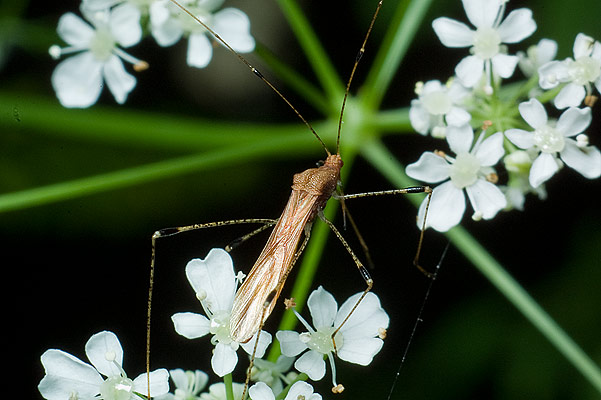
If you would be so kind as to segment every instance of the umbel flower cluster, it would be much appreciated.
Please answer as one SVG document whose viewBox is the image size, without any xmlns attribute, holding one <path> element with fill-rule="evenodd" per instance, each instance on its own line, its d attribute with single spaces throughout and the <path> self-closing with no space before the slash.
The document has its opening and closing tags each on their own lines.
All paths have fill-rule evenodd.
<svg viewBox="0 0 601 400">
<path fill-rule="evenodd" d="M 368 365 L 381 349 L 389 319 L 375 294 L 369 293 L 351 315 L 351 311 L 362 292 L 352 296 L 339 307 L 334 297 L 321 286 L 310 295 L 307 305 L 312 318 L 312 325 L 295 311 L 304 328 L 304 332 L 278 331 L 276 335 L 279 341 L 282 354 L 275 363 L 261 359 L 272 340 L 272 334 L 262 330 L 246 343 L 235 342 L 232 338 L 230 320 L 234 298 L 243 274 L 235 273 L 230 255 L 224 249 L 212 249 L 205 259 L 193 259 L 187 265 L 184 271 L 204 313 L 184 312 L 173 314 L 172 320 L 176 332 L 189 339 L 207 338 L 206 355 L 210 356 L 213 373 L 220 377 L 231 374 L 237 366 L 240 351 L 255 357 L 251 378 L 255 383 L 247 390 L 252 400 L 275 400 L 275 396 L 288 389 L 287 400 L 295 400 L 299 398 L 317 400 L 322 398 L 305 379 L 320 380 L 326 376 L 326 358 L 329 362 L 333 387 L 340 388 L 337 379 L 334 358 L 360 365 Z M 47 400 L 63 400 L 99 398 L 106 400 L 127 400 L 146 397 L 148 392 L 148 380 L 145 372 L 132 380 L 127 375 L 122 367 L 123 351 L 115 333 L 105 331 L 93 335 L 84 348 L 91 365 L 57 349 L 47 350 L 41 358 L 46 374 L 39 385 L 39 391 Z M 222 381 L 206 388 L 209 378 L 205 372 L 160 369 L 150 373 L 150 395 L 160 400 L 177 399 L 225 399 L 226 387 Z M 244 384 L 234 383 L 233 388 L 235 399 L 240 399 Z M 169 374 L 176 388 L 169 394 Z M 335 336 L 336 350 L 331 336 L 340 327 Z M 350 318 L 342 323 L 350 313 Z"/>
<path fill-rule="evenodd" d="M 105 83 L 118 103 L 123 104 L 136 84 L 136 78 L 125 70 L 123 61 L 132 65 L 135 72 L 148 68 L 148 64 L 125 51 L 141 41 L 144 32 L 149 32 L 159 46 L 165 47 L 172 46 L 183 38 L 188 39 L 187 64 L 192 67 L 203 68 L 209 64 L 212 57 L 213 47 L 208 31 L 168 0 L 83 0 L 80 9 L 83 19 L 70 11 L 60 18 L 57 31 L 60 37 L 67 43 L 68 47 L 52 46 L 49 51 L 56 60 L 63 56 L 70 56 L 58 64 L 52 75 L 52 84 L 61 103 L 64 107 L 85 108 L 96 103 Z M 180 0 L 181 4 L 198 17 L 230 44 L 233 49 L 240 53 L 247 53 L 254 50 L 255 42 L 250 33 L 250 23 L 246 14 L 235 8 L 220 8 L 225 0 Z"/>
<path fill-rule="evenodd" d="M 598 148 L 589 144 L 589 139 L 585 132 L 592 120 L 591 108 L 601 87 L 601 43 L 582 33 L 576 34 L 572 58 L 556 61 L 557 45 L 553 40 L 543 39 L 526 51 L 509 54 L 508 46 L 520 42 L 533 34 L 537 27 L 530 10 L 525 8 L 514 10 L 505 15 L 506 0 L 462 0 L 466 15 L 471 25 L 444 17 L 434 19 L 432 26 L 443 45 L 452 48 L 468 48 L 470 53 L 455 66 L 455 75 L 443 82 L 436 80 L 417 83 L 415 91 L 418 97 L 411 102 L 410 121 L 416 132 L 447 141 L 441 147 L 450 149 L 423 153 L 417 161 L 407 167 L 407 174 L 413 178 L 431 184 L 440 184 L 434 188 L 425 226 L 444 232 L 460 223 L 466 209 L 466 193 L 473 210 L 472 219 L 493 219 L 503 209 L 524 209 L 525 195 L 533 193 L 543 200 L 546 196 L 545 183 L 566 165 L 590 180 L 601 176 L 601 154 Z M 526 81 L 507 83 L 506 79 L 514 77 L 518 68 Z M 426 205 L 425 201 L 419 209 L 417 225 L 422 226 Z"/>
</svg>

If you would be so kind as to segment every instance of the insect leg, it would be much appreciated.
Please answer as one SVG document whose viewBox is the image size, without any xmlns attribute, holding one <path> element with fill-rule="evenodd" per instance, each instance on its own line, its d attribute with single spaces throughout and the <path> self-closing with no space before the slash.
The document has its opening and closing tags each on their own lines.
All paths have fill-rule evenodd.
<svg viewBox="0 0 601 400">
<path fill-rule="evenodd" d="M 255 235 L 271 227 L 277 223 L 277 220 L 272 220 L 272 222 L 270 223 L 266 223 L 262 226 L 254 231 L 251 232 L 241 237 L 234 240 L 227 245 L 226 245 L 224 249 L 228 252 L 230 252 L 239 245 L 245 241 L 249 239 Z"/>
<path fill-rule="evenodd" d="M 368 265 L 370 269 L 374 269 L 375 265 L 372 258 L 368 247 L 366 242 L 360 232 L 358 227 L 347 206 L 344 199 L 344 193 L 342 192 L 342 188 L 339 187 L 338 199 L 340 200 L 342 211 L 343 209 L 343 226 L 345 230 L 347 217 L 363 250 Z"/>
<path fill-rule="evenodd" d="M 354 194 L 338 195 L 332 196 L 341 200 L 346 200 L 358 198 L 376 196 L 420 193 L 424 193 L 428 194 L 423 221 L 420 231 L 419 239 L 415 257 L 413 261 L 414 266 L 427 277 L 431 279 L 433 278 L 433 274 L 421 266 L 419 262 L 424 236 L 426 225 L 427 216 L 432 194 L 432 189 L 428 186 L 417 186 L 406 188 L 372 192 L 366 192 Z"/>
<path fill-rule="evenodd" d="M 254 223 L 264 224 L 264 226 L 243 237 L 243 240 L 275 224 L 278 220 L 268 219 L 240 219 L 236 220 L 221 221 L 202 224 L 196 224 L 179 227 L 174 227 L 162 229 L 157 231 L 153 234 L 151 244 L 151 257 L 147 311 L 147 324 L 146 347 L 146 361 L 147 383 L 150 392 L 150 337 L 151 315 L 151 309 L 154 283 L 154 279 L 156 247 L 156 241 L 160 238 L 174 235 L 183 232 L 199 229 L 219 227 L 239 224 Z M 150 393 L 148 393 L 148 397 L 150 400 Z"/>
<path fill-rule="evenodd" d="M 319 216 L 329 227 L 334 233 L 351 256 L 367 286 L 361 296 L 348 314 L 342 322 L 332 334 L 332 339 L 334 346 L 334 352 L 337 353 L 336 344 L 334 338 L 344 324 L 345 324 L 367 294 L 373 288 L 373 280 L 365 267 L 354 253 L 345 239 L 332 222 L 327 219 L 320 210 Z"/>
</svg>

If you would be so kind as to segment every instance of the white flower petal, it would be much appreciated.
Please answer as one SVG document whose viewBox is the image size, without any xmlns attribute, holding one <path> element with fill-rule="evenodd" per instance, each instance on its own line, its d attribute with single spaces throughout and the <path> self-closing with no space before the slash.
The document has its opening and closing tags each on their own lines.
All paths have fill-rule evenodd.
<svg viewBox="0 0 601 400">
<path fill-rule="evenodd" d="M 170 12 L 168 6 L 170 4 L 165 1 L 153 1 L 149 8 L 150 24 L 157 27 L 162 25 L 166 23 L 170 18 Z"/>
<path fill-rule="evenodd" d="M 476 56 L 467 56 L 461 60 L 455 69 L 455 73 L 463 85 L 469 88 L 473 87 L 479 81 L 482 76 L 484 69 L 484 60 Z"/>
<path fill-rule="evenodd" d="M 530 9 L 522 8 L 513 11 L 507 15 L 507 16 L 497 29 L 503 43 L 515 43 L 519 42 L 533 34 L 537 27 L 535 22 L 532 17 L 532 12 Z"/>
<path fill-rule="evenodd" d="M 44 398 L 50 400 L 61 400 L 68 399 L 71 394 L 75 391 L 81 396 L 87 398 L 91 398 L 99 394 L 99 388 L 103 379 L 95 368 L 73 356 L 60 350 L 50 349 L 45 352 L 41 357 L 41 361 L 44 367 L 46 374 L 39 384 L 38 389 Z"/>
<path fill-rule="evenodd" d="M 169 390 L 169 372 L 165 369 L 158 369 L 150 372 L 150 393 L 152 397 L 159 396 L 166 394 Z M 142 373 L 137 377 L 133 380 L 133 385 L 134 391 L 143 394 L 148 394 L 148 377 L 146 373 Z"/>
<path fill-rule="evenodd" d="M 140 23 L 141 14 L 139 9 L 131 3 L 123 3 L 112 9 L 109 22 L 110 30 L 114 38 L 122 47 L 126 48 L 136 44 L 142 39 L 142 30 Z"/>
<path fill-rule="evenodd" d="M 432 197 L 426 220 L 426 226 L 434 229 L 440 232 L 445 232 L 460 222 L 465 210 L 465 197 L 462 190 L 457 188 L 450 180 L 440 185 L 433 189 Z M 426 202 L 425 198 L 420 207 L 418 214 L 417 226 L 421 229 L 423 221 Z"/>
<path fill-rule="evenodd" d="M 338 309 L 336 301 L 332 295 L 321 286 L 319 288 L 312 292 L 308 299 L 307 304 L 311 314 L 314 328 L 315 327 L 318 331 L 320 328 L 331 327 L 334 321 Z"/>
<path fill-rule="evenodd" d="M 316 351 L 310 350 L 302 355 L 295 363 L 295 367 L 299 372 L 303 372 L 307 374 L 311 380 L 316 381 L 322 379 L 325 375 L 326 365 L 322 354 Z"/>
<path fill-rule="evenodd" d="M 260 330 L 259 341 L 256 347 L 255 357 L 260 358 L 264 356 L 266 349 L 272 342 L 272 335 L 264 330 Z M 240 344 L 244 351 L 251 355 L 255 349 L 255 345 L 257 334 L 255 334 L 248 342 Z"/>
<path fill-rule="evenodd" d="M 472 128 L 469 124 L 465 124 L 461 126 L 449 126 L 447 129 L 447 134 L 446 138 L 448 143 L 451 150 L 456 154 L 468 153 L 473 143 L 474 136 Z"/>
<path fill-rule="evenodd" d="M 497 132 L 490 136 L 483 141 L 478 148 L 474 154 L 479 161 L 482 166 L 491 166 L 495 165 L 504 154 L 505 152 L 503 145 L 503 132 Z"/>
<path fill-rule="evenodd" d="M 263 382 L 258 382 L 249 388 L 249 395 L 252 400 L 275 400 L 275 396 L 272 390 L 268 385 Z"/>
<path fill-rule="evenodd" d="M 372 362 L 373 358 L 381 349 L 384 342 L 378 338 L 361 338 L 346 340 L 345 337 L 344 346 L 338 350 L 337 354 L 339 358 L 345 361 L 365 366 L 370 364 Z"/>
<path fill-rule="evenodd" d="M 171 379 L 174 383 L 176 388 L 186 388 L 188 385 L 188 377 L 186 373 L 183 369 L 179 368 L 175 369 L 169 370 L 169 374 Z M 197 372 L 201 372 L 199 371 L 197 370 Z M 208 380 L 208 375 L 207 378 Z"/>
<path fill-rule="evenodd" d="M 547 124 L 548 119 L 547 117 L 547 113 L 542 104 L 536 99 L 533 98 L 527 102 L 523 102 L 519 104 L 519 110 L 522 117 L 530 126 L 536 129 L 543 126 Z"/>
<path fill-rule="evenodd" d="M 278 341 L 279 341 L 282 354 L 288 357 L 295 357 L 307 348 L 307 345 L 299 340 L 299 333 L 292 331 L 279 331 L 275 334 Z"/>
<path fill-rule="evenodd" d="M 387 329 L 389 324 L 389 318 L 386 312 L 382 309 L 379 298 L 373 293 L 369 292 L 364 298 L 340 329 L 340 331 L 343 335 L 344 341 L 342 348 L 347 347 L 347 341 L 351 339 L 368 338 L 377 336 L 380 329 Z M 349 314 L 363 293 L 361 292 L 349 297 L 340 308 L 333 326 L 339 327 Z"/>
<path fill-rule="evenodd" d="M 472 30 L 466 25 L 458 21 L 445 17 L 435 18 L 432 24 L 433 29 L 443 45 L 452 48 L 458 48 L 472 46 L 474 31 Z"/>
<path fill-rule="evenodd" d="M 240 53 L 247 53 L 253 51 L 255 47 L 255 41 L 250 32 L 250 22 L 248 16 L 243 12 L 235 8 L 226 8 L 214 14 L 214 30 L 236 51 Z"/>
<path fill-rule="evenodd" d="M 448 125 L 460 126 L 466 124 L 468 124 L 471 120 L 471 114 L 462 108 L 455 106 L 451 108 L 450 112 L 446 114 L 445 119 Z"/>
<path fill-rule="evenodd" d="M 167 47 L 173 45 L 178 42 L 181 38 L 183 34 L 183 30 L 181 26 L 177 20 L 169 19 L 163 23 L 159 25 L 151 25 L 151 33 L 154 38 L 159 45 L 163 47 Z"/>
<path fill-rule="evenodd" d="M 419 100 L 412 100 L 411 105 L 409 112 L 409 116 L 412 127 L 419 133 L 423 135 L 427 134 L 430 128 L 430 115 L 427 110 L 423 106 Z"/>
<path fill-rule="evenodd" d="M 126 71 L 121 60 L 118 56 L 114 55 L 109 58 L 109 60 L 103 64 L 103 74 L 108 87 L 113 95 L 118 104 L 122 104 L 126 101 L 128 94 L 132 91 L 136 84 L 136 78 L 128 73 Z"/>
<path fill-rule="evenodd" d="M 284 400 L 297 400 L 301 399 L 312 400 L 321 399 L 321 395 L 313 393 L 313 387 L 309 383 L 302 381 L 298 381 L 291 386 L 289 391 Z"/>
<path fill-rule="evenodd" d="M 556 87 L 560 83 L 565 81 L 569 79 L 569 70 L 566 63 L 563 61 L 551 61 L 544 64 L 538 69 L 539 79 L 539 86 L 543 89 L 547 90 Z"/>
<path fill-rule="evenodd" d="M 591 109 L 587 107 L 582 109 L 572 107 L 562 113 L 562 114 L 557 122 L 556 129 L 567 137 L 574 136 L 582 132 L 587 128 L 588 128 L 592 120 Z"/>
<path fill-rule="evenodd" d="M 210 328 L 210 321 L 203 315 L 187 312 L 173 314 L 171 318 L 176 332 L 181 335 L 189 339 L 193 339 L 208 335 Z"/>
<path fill-rule="evenodd" d="M 91 52 L 85 52 L 70 57 L 59 63 L 53 72 L 51 79 L 53 87 L 59 100 L 64 107 L 73 108 L 85 108 L 90 106 L 96 102 L 101 92 L 103 86 L 102 75 L 102 64 L 95 59 Z"/>
<path fill-rule="evenodd" d="M 418 180 L 430 183 L 436 183 L 449 178 L 449 171 L 450 165 L 444 158 L 431 152 L 424 152 L 416 162 L 411 164 L 406 167 L 406 173 L 411 177 Z"/>
<path fill-rule="evenodd" d="M 528 149 L 534 146 L 534 136 L 533 132 L 529 132 L 524 130 L 518 129 L 510 129 L 505 132 L 506 137 L 515 145 L 522 149 Z"/>
<path fill-rule="evenodd" d="M 85 345 L 85 349 L 86 355 L 94 367 L 102 374 L 108 377 L 118 375 L 121 373 L 121 369 L 116 366 L 115 362 L 122 367 L 123 355 L 123 351 L 120 343 L 116 335 L 112 332 L 106 331 L 102 331 L 92 336 Z"/>
<path fill-rule="evenodd" d="M 483 179 L 478 179 L 474 184 L 465 188 L 473 208 L 476 213 L 480 213 L 484 219 L 491 219 L 502 209 L 506 207 L 507 203 L 506 197 L 497 186 Z"/>
<path fill-rule="evenodd" d="M 204 308 L 206 304 L 211 312 L 226 311 L 231 311 L 234 299 L 236 288 L 236 281 L 231 256 L 223 249 L 214 248 L 210 251 L 205 259 L 194 259 L 189 262 L 186 267 L 186 275 L 192 287 L 197 294 L 206 296 L 202 302 Z"/>
<path fill-rule="evenodd" d="M 209 40 L 205 34 L 192 34 L 189 38 L 188 48 L 187 55 L 187 64 L 192 67 L 201 68 L 206 67 L 209 63 L 212 57 L 212 48 L 211 44 Z"/>
<path fill-rule="evenodd" d="M 580 148 L 574 140 L 570 139 L 566 139 L 565 146 L 563 150 L 560 154 L 561 159 L 570 167 L 572 168 L 588 179 L 595 179 L 601 177 L 601 154 L 598 148 L 593 146 L 588 146 L 584 148 Z"/>
<path fill-rule="evenodd" d="M 237 364 L 238 358 L 236 353 L 229 344 L 224 344 L 220 342 L 216 344 L 211 361 L 211 365 L 213 370 L 218 376 L 222 377 L 232 372 Z"/>
<path fill-rule="evenodd" d="M 569 107 L 576 107 L 580 105 L 585 98 L 586 92 L 584 86 L 573 83 L 568 83 L 565 87 L 564 86 L 556 97 L 555 96 L 554 103 L 555 107 L 559 109 L 563 109 Z"/>
<path fill-rule="evenodd" d="M 541 65 L 552 61 L 556 57 L 557 53 L 558 45 L 556 41 L 549 39 L 544 38 L 539 41 L 537 48 L 537 62 Z"/>
<path fill-rule="evenodd" d="M 519 61 L 519 57 L 505 54 L 496 54 L 492 59 L 493 72 L 503 78 L 508 78 L 512 76 Z"/>
<path fill-rule="evenodd" d="M 492 27 L 498 13 L 501 4 L 499 0 L 461 0 L 467 16 L 471 23 L 478 28 L 485 27 Z"/>
<path fill-rule="evenodd" d="M 577 59 L 582 57 L 586 57 L 590 56 L 592 51 L 594 40 L 593 38 L 589 36 L 582 33 L 579 33 L 576 37 L 574 44 L 573 49 L 574 58 Z"/>
<path fill-rule="evenodd" d="M 546 153 L 541 153 L 535 160 L 532 165 L 530 170 L 529 179 L 530 184 L 533 188 L 537 188 L 540 185 L 545 182 L 550 178 L 557 172 L 558 168 L 557 162 L 552 154 Z"/>
<path fill-rule="evenodd" d="M 95 33 L 94 29 L 82 19 L 73 13 L 69 12 L 60 17 L 57 30 L 59 36 L 69 45 L 83 48 L 87 48 L 90 41 L 93 37 Z"/>
</svg>

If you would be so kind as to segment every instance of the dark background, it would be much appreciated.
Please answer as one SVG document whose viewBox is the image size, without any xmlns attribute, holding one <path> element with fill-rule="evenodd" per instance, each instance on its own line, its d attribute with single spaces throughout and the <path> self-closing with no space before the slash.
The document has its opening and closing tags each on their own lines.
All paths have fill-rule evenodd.
<svg viewBox="0 0 601 400">
<path fill-rule="evenodd" d="M 238 218 L 276 218 L 286 202 L 292 174 L 314 165 L 324 155 L 316 143 L 314 157 L 258 162 L 172 178 L 0 215 L 0 246 L 4 260 L 4 324 L 7 337 L 15 337 L 13 361 L 17 359 L 18 397 L 40 398 L 36 387 L 44 372 L 38 357 L 48 348 L 60 348 L 85 360 L 84 344 L 92 334 L 105 329 L 116 332 L 125 350 L 125 368 L 132 378 L 144 370 L 146 306 L 151 235 L 157 228 Z M 589 383 L 451 246 L 433 288 L 392 398 L 448 399 L 483 398 L 578 399 L 597 398 Z M 492 221 L 475 223 L 466 218 L 465 226 L 598 363 L 601 359 L 599 307 L 601 303 L 599 180 L 591 181 L 566 168 L 550 181 L 548 201 L 528 198 L 525 212 L 502 213 Z M 117 106 L 106 89 L 94 109 L 133 109 L 155 114 L 246 121 L 296 121 L 288 109 L 228 53 L 218 48 L 208 69 L 196 71 L 185 66 L 185 45 L 162 50 L 148 37 L 134 52 L 151 63 L 151 68 L 137 77 L 139 82 L 124 106 Z M 381 354 L 368 369 L 337 362 L 339 379 L 348 389 L 340 398 L 387 398 L 429 282 L 411 266 L 417 239 L 412 205 L 400 198 L 377 198 L 349 204 L 378 266 L 373 272 L 375 288 L 391 318 L 389 336 Z M 83 138 L 67 140 L 20 128 L 12 109 L 2 109 L 3 120 L 14 118 L 13 125 L 3 123 L 0 139 L 0 192 L 5 193 L 178 156 L 172 152 L 99 144 Z M 184 263 L 249 231 L 245 226 L 189 233 L 160 241 L 158 249 L 152 355 L 154 367 L 210 369 L 207 341 L 190 342 L 174 334 L 168 317 L 176 311 L 200 311 L 183 274 Z M 77 11 L 78 1 L 54 3 L 34 1 L 19 3 L 3 2 L 0 17 L 14 24 L 2 24 L 1 89 L 56 101 L 49 79 L 56 62 L 46 55 L 49 45 L 60 42 L 54 31 L 63 12 Z M 385 108 L 409 105 L 416 80 L 445 79 L 466 52 L 445 50 L 433 33 L 428 21 L 443 15 L 467 21 L 459 2 L 436 2 L 385 99 Z M 364 1 L 305 2 L 301 4 L 341 74 L 346 77 L 374 7 Z M 560 58 L 570 56 L 574 37 L 581 31 L 600 39 L 598 4 L 594 1 L 571 2 L 527 1 L 540 28 L 525 44 L 533 44 L 545 36 L 560 42 Z M 249 14 L 256 39 L 311 79 L 313 75 L 275 4 L 265 0 L 258 2 L 226 2 Z M 341 245 L 330 239 L 315 286 L 322 284 L 341 301 L 364 286 Z M 391 186 L 366 163 L 358 161 L 345 184 L 346 192 L 387 189 Z M 388 137 L 386 143 L 403 163 L 413 162 L 432 142 L 416 135 Z M 446 244 L 444 236 L 430 232 L 424 245 L 425 265 L 434 266 Z M 264 239 L 256 238 L 233 254 L 236 264 L 247 270 Z M 394 6 L 386 2 L 372 39 L 372 47 L 381 39 Z M 289 98 L 309 120 L 321 117 L 293 93 Z M 589 132 L 592 144 L 600 146 L 598 109 Z M 371 61 L 369 46 L 356 82 L 360 82 Z M 318 390 L 328 399 L 329 372 Z M 512 2 L 512 10 L 527 2 Z M 20 14 L 21 21 L 8 18 Z"/>
</svg>

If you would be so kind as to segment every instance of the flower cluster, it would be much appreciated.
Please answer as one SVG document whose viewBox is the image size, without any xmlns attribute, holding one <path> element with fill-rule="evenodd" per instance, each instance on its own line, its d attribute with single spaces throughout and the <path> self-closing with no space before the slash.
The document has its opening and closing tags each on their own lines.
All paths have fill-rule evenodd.
<svg viewBox="0 0 601 400">
<path fill-rule="evenodd" d="M 204 27 L 168 0 L 83 0 L 80 8 L 83 19 L 70 11 L 60 17 L 57 33 L 67 43 L 68 47 L 52 46 L 49 51 L 53 58 L 74 54 L 60 63 L 53 72 L 51 82 L 62 106 L 74 108 L 86 108 L 97 102 L 105 82 L 118 104 L 123 104 L 136 84 L 136 78 L 126 71 L 123 61 L 133 66 L 134 71 L 138 72 L 148 68 L 148 64 L 125 51 L 142 41 L 144 32 L 149 32 L 160 47 L 174 46 L 182 37 L 188 38 L 187 62 L 190 67 L 205 68 L 212 58 L 213 47 L 211 35 Z M 181 0 L 182 5 L 230 44 L 231 48 L 240 53 L 247 53 L 254 50 L 255 42 L 250 33 L 250 23 L 246 14 L 236 8 L 226 8 L 219 10 L 224 0 Z"/>
<path fill-rule="evenodd" d="M 426 226 L 443 232 L 460 223 L 466 208 L 465 193 L 473 209 L 473 220 L 492 219 L 503 209 L 523 209 L 526 195 L 530 193 L 546 198 L 545 183 L 565 165 L 589 179 L 601 177 L 601 153 L 597 147 L 590 145 L 585 131 L 591 123 L 591 107 L 597 97 L 593 89 L 601 90 L 601 43 L 581 33 L 576 36 L 573 50 L 574 58 L 556 61 L 557 45 L 553 40 L 543 39 L 523 53 L 509 54 L 507 44 L 515 44 L 531 36 L 537 28 L 531 10 L 524 8 L 513 10 L 504 18 L 507 0 L 462 0 L 468 20 L 475 29 L 461 22 L 443 17 L 433 20 L 432 27 L 443 45 L 453 48 L 469 48 L 470 54 L 459 62 L 452 77 L 444 84 L 437 80 L 416 83 L 417 99 L 412 101 L 409 115 L 412 126 L 420 134 L 446 140 L 450 154 L 440 150 L 423 153 L 418 161 L 407 166 L 407 174 L 415 179 L 433 184 L 442 183 L 434 188 L 426 219 Z M 513 77 L 518 65 L 527 81 L 508 83 L 503 81 Z M 418 212 L 418 227 L 422 226 L 426 208 L 425 199 Z M 553 107 L 545 108 L 544 104 L 552 101 Z"/>
<path fill-rule="evenodd" d="M 365 366 L 369 364 L 382 347 L 389 318 L 376 295 L 370 292 L 357 304 L 363 293 L 357 293 L 345 301 L 339 308 L 333 296 L 322 287 L 314 291 L 307 301 L 313 323 L 313 327 L 293 309 L 306 331 L 301 333 L 290 331 L 279 331 L 276 335 L 279 341 L 282 354 L 275 363 L 261 359 L 273 338 L 267 331 L 260 331 L 246 343 L 237 343 L 231 338 L 230 317 L 237 288 L 244 276 L 235 273 L 230 255 L 224 249 L 212 249 L 205 259 L 193 259 L 187 264 L 185 272 L 205 315 L 188 312 L 177 313 L 172 316 L 175 331 L 190 340 L 210 335 L 210 343 L 213 347 L 211 359 L 212 371 L 221 378 L 232 373 L 238 362 L 237 350 L 241 348 L 250 356 L 255 355 L 250 377 L 255 383 L 247 390 L 252 400 L 273 400 L 281 393 L 288 391 L 285 399 L 294 400 L 299 398 L 318 400 L 322 398 L 305 379 L 320 380 L 326 375 L 326 357 L 330 365 L 333 390 L 341 391 L 345 388 L 337 382 L 334 358 Z M 110 332 L 102 332 L 93 336 L 86 345 L 86 353 L 92 365 L 85 364 L 76 358 L 59 350 L 48 350 L 41 357 L 47 375 L 39 383 L 39 390 L 44 398 L 51 400 L 99 397 L 104 400 L 126 400 L 148 396 L 147 374 L 142 374 L 133 380 L 127 377 L 122 367 L 123 352 L 116 336 Z M 226 387 L 224 381 L 207 387 L 209 376 L 201 371 L 169 370 L 161 369 L 150 373 L 150 394 L 160 400 L 225 399 Z M 234 383 L 231 388 L 235 399 L 240 399 L 244 390 L 244 384 Z M 169 373 L 175 386 L 173 392 L 169 393 L 168 379 Z"/>
</svg>

